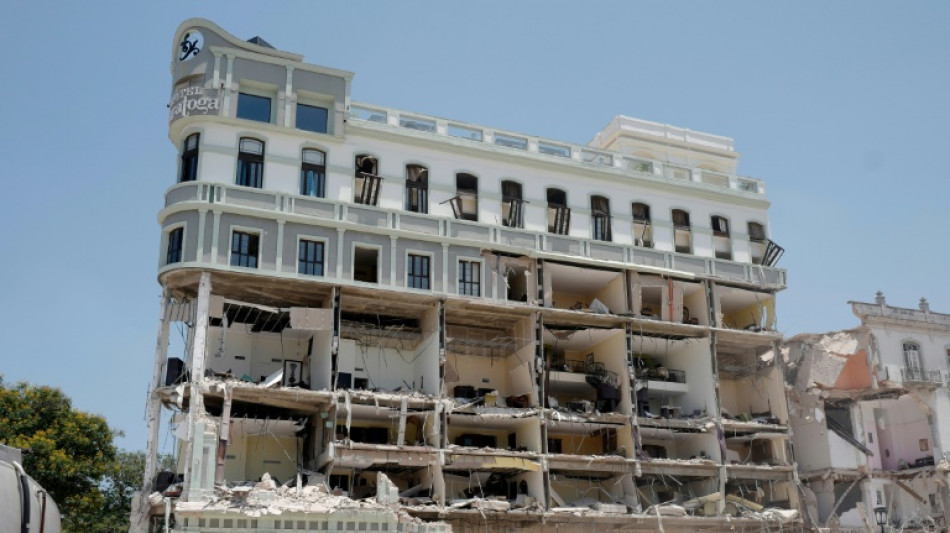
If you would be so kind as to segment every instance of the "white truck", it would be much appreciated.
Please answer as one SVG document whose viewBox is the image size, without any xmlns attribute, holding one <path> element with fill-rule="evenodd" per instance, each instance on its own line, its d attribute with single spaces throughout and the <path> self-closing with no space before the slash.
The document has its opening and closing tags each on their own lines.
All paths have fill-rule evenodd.
<svg viewBox="0 0 950 533">
<path fill-rule="evenodd" d="M 60 513 L 56 504 L 43 488 L 22 469 L 22 455 L 20 450 L 0 444 L 0 533 L 61 533 Z"/>
</svg>

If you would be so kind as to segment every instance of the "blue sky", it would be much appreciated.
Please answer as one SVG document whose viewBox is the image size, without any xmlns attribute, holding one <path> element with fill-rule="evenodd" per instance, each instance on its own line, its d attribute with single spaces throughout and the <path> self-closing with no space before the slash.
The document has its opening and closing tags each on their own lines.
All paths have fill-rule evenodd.
<svg viewBox="0 0 950 533">
<path fill-rule="evenodd" d="M 778 326 L 787 335 L 855 326 L 847 300 L 872 301 L 875 290 L 883 290 L 892 304 L 913 307 L 925 295 L 935 311 L 950 312 L 943 211 L 950 192 L 943 160 L 950 142 L 948 87 L 950 2 L 546 2 L 69 2 L 6 2 L 0 22 L 0 44 L 5 51 L 0 88 L 0 134 L 5 188 L 0 219 L 5 244 L 0 274 L 6 285 L 0 297 L 0 372 L 8 383 L 22 380 L 61 387 L 79 408 L 106 416 L 111 426 L 126 433 L 117 443 L 129 449 L 145 448 L 144 408 L 154 351 L 160 290 L 155 278 L 160 233 L 156 218 L 166 188 L 175 182 L 176 151 L 166 137 L 172 35 L 180 22 L 194 16 L 208 18 L 239 37 L 261 36 L 280 49 L 304 54 L 306 61 L 356 72 L 351 95 L 356 100 L 584 144 L 617 113 L 733 137 L 740 154 L 740 174 L 766 179 L 773 239 L 788 250 L 780 265 L 789 270 L 789 289 L 779 295 Z"/>
</svg>

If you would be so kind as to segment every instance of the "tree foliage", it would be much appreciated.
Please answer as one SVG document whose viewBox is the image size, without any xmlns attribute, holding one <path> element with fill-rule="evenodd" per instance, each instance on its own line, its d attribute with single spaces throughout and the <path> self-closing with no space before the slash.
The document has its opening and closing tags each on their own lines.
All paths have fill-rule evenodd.
<svg viewBox="0 0 950 533">
<path fill-rule="evenodd" d="M 0 375 L 0 442 L 24 450 L 24 469 L 43 486 L 58 504 L 63 515 L 63 524 L 68 531 L 91 531 L 82 525 L 91 521 L 82 520 L 82 516 L 91 516 L 105 508 L 108 494 L 100 486 L 105 476 L 116 469 L 116 450 L 113 443 L 113 435 L 104 418 L 74 409 L 69 398 L 58 389 L 45 386 L 36 386 L 21 382 L 14 385 L 5 384 Z"/>
</svg>

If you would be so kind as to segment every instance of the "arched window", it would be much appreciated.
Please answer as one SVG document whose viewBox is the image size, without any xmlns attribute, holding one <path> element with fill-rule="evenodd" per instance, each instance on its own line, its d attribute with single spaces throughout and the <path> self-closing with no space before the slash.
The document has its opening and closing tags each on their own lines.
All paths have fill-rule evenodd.
<svg viewBox="0 0 950 533">
<path fill-rule="evenodd" d="M 406 165 L 406 196 L 405 209 L 411 212 L 422 213 L 424 214 L 428 212 L 428 169 L 420 165 Z"/>
<path fill-rule="evenodd" d="M 691 253 L 691 229 L 689 215 L 687 211 L 680 209 L 673 209 L 672 214 L 674 229 L 674 241 L 675 251 L 681 253 Z"/>
<path fill-rule="evenodd" d="M 515 228 L 523 228 L 523 206 L 522 187 L 520 183 L 509 180 L 505 180 L 501 182 L 502 194 L 502 207 L 503 225 Z"/>
<path fill-rule="evenodd" d="M 757 264 L 762 264 L 765 256 L 767 246 L 765 228 L 763 224 L 751 221 L 747 223 L 752 263 Z"/>
<path fill-rule="evenodd" d="M 567 205 L 567 196 L 565 190 L 554 188 L 548 188 L 546 194 L 548 207 L 547 211 L 548 225 L 548 232 L 561 235 L 567 235 L 569 231 L 571 213 L 570 209 Z"/>
<path fill-rule="evenodd" d="M 711 225 L 713 233 L 714 249 L 716 258 L 732 260 L 732 250 L 730 233 L 728 220 L 724 217 L 716 215 L 711 217 Z"/>
<path fill-rule="evenodd" d="M 472 174 L 464 173 L 458 173 L 456 176 L 456 182 L 457 194 L 451 203 L 456 218 L 465 220 L 478 221 L 478 178 Z"/>
<path fill-rule="evenodd" d="M 256 188 L 262 188 L 263 180 L 264 142 L 259 140 L 245 137 L 240 139 L 236 183 L 237 185 Z"/>
<path fill-rule="evenodd" d="M 637 202 L 632 204 L 632 209 L 634 229 L 634 241 L 635 245 L 650 248 L 653 246 L 652 235 L 652 225 L 650 211 L 650 206 L 644 203 Z"/>
<path fill-rule="evenodd" d="M 369 155 L 362 154 L 355 157 L 354 202 L 360 204 L 376 206 L 378 202 L 380 183 L 381 178 L 378 174 L 378 163 L 377 158 Z"/>
<path fill-rule="evenodd" d="M 611 241 L 612 237 L 611 226 L 611 219 L 609 203 L 609 199 L 603 196 L 595 195 L 591 197 L 591 218 L 592 238 L 596 240 L 607 241 Z"/>
<path fill-rule="evenodd" d="M 915 377 L 921 378 L 916 374 L 922 374 L 923 367 L 919 344 L 913 342 L 904 342 L 902 346 L 905 368 L 910 374 L 911 381 Z M 906 381 L 908 376 L 904 376 Z"/>
<path fill-rule="evenodd" d="M 301 176 L 301 195 L 312 196 L 321 198 L 325 198 L 325 153 L 321 151 L 313 149 L 304 149 L 302 153 Z"/>
<path fill-rule="evenodd" d="M 188 136 L 184 141 L 181 158 L 180 177 L 179 182 L 195 181 L 197 179 L 199 135 L 197 132 Z"/>
</svg>

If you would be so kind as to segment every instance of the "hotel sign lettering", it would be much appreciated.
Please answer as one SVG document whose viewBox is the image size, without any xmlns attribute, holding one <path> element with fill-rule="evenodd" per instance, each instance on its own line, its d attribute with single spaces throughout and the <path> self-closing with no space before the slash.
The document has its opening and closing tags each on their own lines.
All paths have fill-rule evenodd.
<svg viewBox="0 0 950 533">
<path fill-rule="evenodd" d="M 175 90 L 172 96 L 171 102 L 169 106 L 170 110 L 169 123 L 183 117 L 194 115 L 217 115 L 220 109 L 220 98 L 217 89 L 208 89 L 198 86 L 187 86 Z"/>
</svg>

